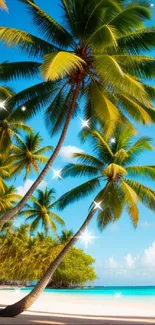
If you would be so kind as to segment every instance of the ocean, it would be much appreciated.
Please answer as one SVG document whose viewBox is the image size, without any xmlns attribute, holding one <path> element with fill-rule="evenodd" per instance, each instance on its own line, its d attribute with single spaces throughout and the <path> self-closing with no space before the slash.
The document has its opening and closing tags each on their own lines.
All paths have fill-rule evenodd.
<svg viewBox="0 0 155 325">
<path fill-rule="evenodd" d="M 155 299 L 155 286 L 131 286 L 133 287 L 125 286 L 127 287 L 122 286 L 110 287 L 100 286 L 96 287 L 91 288 L 61 289 L 45 289 L 44 292 L 62 294 L 62 295 L 66 294 L 75 296 L 76 295 L 80 295 L 84 296 L 86 295 L 93 296 L 91 295 L 98 296 L 107 296 L 119 298 L 122 297 L 150 297 Z M 32 288 L 22 288 L 21 291 L 28 291 L 32 290 Z"/>
</svg>

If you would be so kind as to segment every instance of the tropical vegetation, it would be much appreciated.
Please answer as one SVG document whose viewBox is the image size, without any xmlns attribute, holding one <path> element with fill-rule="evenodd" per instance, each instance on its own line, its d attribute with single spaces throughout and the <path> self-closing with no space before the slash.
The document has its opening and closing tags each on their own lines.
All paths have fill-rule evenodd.
<svg viewBox="0 0 155 325">
<path fill-rule="evenodd" d="M 54 260 L 49 267 L 42 278 L 30 293 L 20 301 L 8 307 L 1 312 L 2 315 L 9 315 L 14 316 L 29 308 L 50 281 L 57 268 L 69 250 L 73 247 L 92 219 L 95 214 L 97 214 L 97 221 L 99 229 L 102 230 L 111 222 L 115 222 L 121 217 L 124 210 L 126 209 L 134 226 L 137 226 L 139 219 L 138 202 L 144 204 L 151 210 L 155 211 L 155 194 L 154 190 L 148 187 L 141 182 L 134 180 L 134 176 L 139 177 L 148 178 L 155 181 L 155 165 L 138 165 L 134 164 L 138 155 L 147 150 L 153 150 L 150 137 L 141 137 L 135 140 L 135 129 L 118 124 L 114 132 L 114 137 L 106 139 L 103 129 L 99 130 L 96 129 L 87 131 L 87 140 L 90 138 L 91 142 L 91 147 L 95 155 L 84 153 L 78 153 L 73 155 L 81 161 L 74 164 L 70 164 L 65 167 L 62 172 L 62 177 L 73 176 L 71 177 L 83 176 L 87 176 L 88 180 L 84 183 L 66 193 L 57 201 L 57 205 L 60 209 L 64 209 L 67 205 L 79 200 L 90 195 L 93 191 L 97 192 L 91 202 L 88 215 L 79 229 L 76 233 L 66 244 L 60 253 Z M 84 133 L 84 139 L 86 136 Z"/>
<path fill-rule="evenodd" d="M 29 236 L 29 227 L 24 225 L 23 225 L 18 228 L 11 226 L 3 230 L 0 235 L 0 248 L 1 252 L 0 257 L 0 283 L 12 283 L 16 282 L 22 285 L 27 285 L 32 282 L 37 281 L 42 277 L 50 263 L 54 260 L 61 251 L 65 244 L 66 243 L 60 244 L 58 240 L 53 238 L 50 236 L 46 236 L 45 233 L 37 233 L 33 236 Z M 68 287 L 81 286 L 89 281 L 93 281 L 96 279 L 96 275 L 93 264 L 94 260 L 91 256 L 86 254 L 80 249 L 72 248 L 60 265 L 51 281 L 50 286 L 55 287 Z"/>
<path fill-rule="evenodd" d="M 107 137 L 112 133 L 116 120 L 126 121 L 130 117 L 138 122 L 145 124 L 155 121 L 155 113 L 152 101 L 155 97 L 154 87 L 148 85 L 145 81 L 150 80 L 154 77 L 155 59 L 146 54 L 155 46 L 155 32 L 154 27 L 146 27 L 145 22 L 151 19 L 150 4 L 144 1 L 132 2 L 115 1 L 107 0 L 97 2 L 96 0 L 84 0 L 79 4 L 79 0 L 61 0 L 61 7 L 63 15 L 63 24 L 58 23 L 54 18 L 47 14 L 32 0 L 21 0 L 29 11 L 31 15 L 39 36 L 14 28 L 6 27 L 0 27 L 0 39 L 8 46 L 17 46 L 34 60 L 23 62 L 3 63 L 0 75 L 1 80 L 10 80 L 17 77 L 35 77 L 41 74 L 45 80 L 18 93 L 6 103 L 8 110 L 11 106 L 13 110 L 18 112 L 18 116 L 22 119 L 30 118 L 42 108 L 44 109 L 45 121 L 51 135 L 61 131 L 60 137 L 51 157 L 33 185 L 18 205 L 1 218 L 1 224 L 7 221 L 20 211 L 48 172 L 59 152 L 66 135 L 71 118 L 75 117 L 79 111 L 78 101 L 83 94 L 85 101 L 83 113 L 86 119 L 94 117 L 94 124 L 97 118 L 101 118 L 106 127 Z M 25 111 L 21 112 L 21 105 L 26 107 Z"/>
<path fill-rule="evenodd" d="M 139 218 L 138 203 L 141 203 L 151 210 L 155 212 L 155 191 L 144 184 L 142 178 L 155 180 L 155 165 L 138 165 L 135 160 L 140 153 L 153 149 L 150 137 L 135 138 L 135 129 L 131 123 L 137 122 L 145 125 L 155 122 L 155 111 L 153 105 L 155 97 L 155 87 L 147 83 L 155 77 L 155 59 L 147 54 L 155 45 L 155 28 L 144 26 L 151 18 L 150 4 L 144 1 L 126 2 L 119 0 L 60 0 L 64 23 L 59 23 L 39 7 L 34 0 L 20 0 L 30 12 L 33 22 L 37 28 L 37 36 L 15 28 L 0 27 L 0 39 L 8 46 L 18 47 L 32 61 L 4 62 L 0 64 L 0 80 L 4 82 L 22 78 L 38 78 L 38 83 L 15 94 L 9 87 L 0 86 L 0 108 L 1 112 L 0 121 L 0 224 L 2 228 L 0 237 L 2 257 L 2 279 L 18 279 L 26 281 L 34 279 L 39 282 L 26 297 L 0 311 L 0 316 L 13 317 L 28 309 L 50 282 L 68 286 L 72 283 L 84 283 L 88 278 L 82 278 L 84 270 L 90 270 L 89 279 L 93 280 L 96 276 L 92 267 L 93 259 L 73 247 L 95 214 L 99 229 L 103 230 L 109 223 L 117 221 L 126 209 L 135 228 L 138 224 Z M 77 117 L 81 111 L 87 129 L 81 133 L 82 140 L 90 141 L 93 152 L 75 154 L 76 161 L 63 168 L 62 177 L 73 177 L 86 176 L 87 180 L 55 200 L 53 189 L 38 190 L 33 194 L 49 171 L 58 154 L 65 139 L 71 119 Z M 56 206 L 60 209 L 91 194 L 94 193 L 94 200 L 90 202 L 89 213 L 76 233 L 64 230 L 61 236 L 49 237 L 51 230 L 55 233 L 57 229 L 55 223 L 64 224 L 63 220 L 53 211 Z M 40 147 L 41 138 L 25 122 L 36 114 L 43 109 L 46 126 L 51 136 L 59 133 L 59 139 L 49 159 L 43 154 L 52 149 L 50 146 Z M 39 176 L 21 200 L 9 181 L 14 180 L 22 171 L 27 179 L 33 169 Z M 7 221 L 16 222 L 15 215 L 23 222 L 25 215 L 28 225 L 16 229 Z M 82 274 L 71 274 L 80 259 Z M 44 233 L 36 233 L 42 223 Z M 46 164 L 39 175 L 40 163 Z M 1 1 L 0 4 L 4 9 L 5 1 Z M 7 273 L 8 262 L 11 267 Z"/>
</svg>

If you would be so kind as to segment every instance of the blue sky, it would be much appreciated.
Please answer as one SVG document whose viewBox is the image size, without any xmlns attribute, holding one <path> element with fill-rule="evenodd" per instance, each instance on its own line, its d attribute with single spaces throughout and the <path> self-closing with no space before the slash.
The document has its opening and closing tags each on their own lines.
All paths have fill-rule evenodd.
<svg viewBox="0 0 155 325">
<path fill-rule="evenodd" d="M 96 259 L 96 271 L 100 279 L 96 281 L 96 285 L 155 285 L 155 214 L 151 212 L 143 206 L 139 205 L 140 211 L 140 219 L 139 226 L 135 231 L 126 213 L 124 212 L 119 222 L 110 226 L 102 233 L 98 231 L 95 218 L 88 228 L 92 235 L 98 237 L 88 247 L 86 251 Z M 31 23 L 31 19 L 22 3 L 17 0 L 7 0 L 9 10 L 9 14 L 0 11 L 0 22 L 1 26 L 14 27 L 36 34 L 36 29 Z M 66 223 L 66 228 L 76 231 L 83 221 L 87 214 L 88 208 L 93 197 L 93 195 L 78 203 L 73 204 L 60 213 Z M 87 152 L 91 151 L 89 143 L 81 144 L 78 135 L 81 126 L 80 117 L 82 118 L 82 113 L 71 123 L 64 145 L 66 146 L 65 151 L 70 149 L 70 147 L 76 147 Z M 62 181 L 55 179 L 51 181 L 53 175 L 52 170 L 45 179 L 45 182 L 56 189 L 58 197 L 65 192 L 86 179 L 74 179 L 68 178 Z M 43 144 L 49 144 L 56 145 L 57 137 L 51 139 L 45 127 L 42 112 L 33 119 L 29 123 L 37 133 L 39 131 L 44 140 Z M 21 61 L 28 60 L 28 57 L 22 54 L 18 49 L 8 48 L 4 45 L 0 43 L 0 61 Z M 59 0 L 52 1 L 48 0 L 36 0 L 36 3 L 57 20 L 61 21 L 61 14 L 59 4 Z M 9 83 L 15 91 L 19 91 L 29 86 L 34 84 L 40 80 L 22 80 Z M 153 164 L 155 161 L 155 151 L 142 155 L 138 162 L 141 164 Z M 36 175 L 32 173 L 24 187 L 23 179 L 20 175 L 16 182 L 17 188 L 21 191 L 35 180 Z M 139 135 L 148 135 L 155 138 L 155 130 L 155 126 L 144 127 L 138 126 Z M 56 161 L 53 167 L 56 169 L 61 169 L 65 163 L 63 154 Z M 154 25 L 155 15 L 155 9 L 152 9 L 153 15 L 151 25 Z M 85 249 L 84 243 L 78 243 L 78 247 Z M 155 185 L 150 182 L 146 183 L 155 189 Z M 81 112 L 82 110 L 82 101 L 81 103 Z M 154 80 L 151 84 L 155 84 Z M 155 146 L 155 139 L 153 141 Z"/>
</svg>

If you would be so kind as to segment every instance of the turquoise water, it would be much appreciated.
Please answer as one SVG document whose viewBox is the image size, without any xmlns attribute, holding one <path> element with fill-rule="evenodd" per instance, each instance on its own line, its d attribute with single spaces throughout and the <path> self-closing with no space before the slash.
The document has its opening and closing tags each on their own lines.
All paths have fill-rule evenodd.
<svg viewBox="0 0 155 325">
<path fill-rule="evenodd" d="M 135 297 L 150 297 L 155 298 L 155 287 L 93 287 L 93 288 L 73 289 L 45 289 L 44 292 L 53 293 L 65 294 L 74 295 L 80 295 L 85 296 L 83 295 L 88 295 L 93 296 L 91 295 L 98 296 L 115 296 L 120 297 L 118 296 Z M 23 291 L 29 291 L 33 288 L 24 288 L 20 290 Z"/>
</svg>

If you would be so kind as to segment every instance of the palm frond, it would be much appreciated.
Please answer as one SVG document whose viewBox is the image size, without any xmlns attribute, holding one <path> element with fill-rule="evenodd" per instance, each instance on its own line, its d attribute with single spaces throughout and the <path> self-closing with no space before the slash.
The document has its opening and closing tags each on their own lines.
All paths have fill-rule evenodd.
<svg viewBox="0 0 155 325">
<path fill-rule="evenodd" d="M 135 181 L 129 179 L 125 179 L 125 181 L 135 192 L 136 193 L 139 200 L 140 201 L 147 207 L 153 211 L 155 211 L 155 191 L 152 190 L 146 186 L 143 185 Z"/>
<path fill-rule="evenodd" d="M 138 155 L 139 155 L 146 150 L 153 150 L 153 146 L 151 145 L 152 139 L 149 137 L 142 137 L 136 141 L 130 148 L 127 152 L 128 156 L 128 158 L 126 160 L 126 164 L 134 161 L 135 157 L 136 159 Z"/>
<path fill-rule="evenodd" d="M 65 224 L 64 220 L 59 216 L 53 212 L 49 212 L 49 217 L 50 215 L 51 219 L 53 219 L 59 224 L 62 226 L 66 225 Z"/>
<path fill-rule="evenodd" d="M 137 54 L 141 54 L 142 51 L 150 51 L 151 48 L 154 48 L 155 44 L 155 28 L 154 26 L 152 27 L 146 27 L 141 29 L 135 30 L 137 31 L 132 31 L 124 35 L 121 35 L 117 40 L 118 46 L 117 50 L 119 53 L 119 49 L 118 51 L 119 48 L 122 55 L 123 51 L 125 53 Z"/>
<path fill-rule="evenodd" d="M 0 27 L 0 39 L 5 42 L 6 46 L 19 46 L 20 50 L 30 56 L 34 56 L 35 58 L 38 54 L 39 57 L 46 54 L 47 53 L 56 51 L 58 48 L 42 39 L 32 35 L 24 31 L 13 28 L 4 27 Z"/>
<path fill-rule="evenodd" d="M 126 6 L 126 7 L 123 11 L 118 13 L 109 23 L 113 25 L 114 27 L 119 29 L 119 32 L 124 34 L 134 28 L 138 28 L 143 27 L 143 20 L 145 19 L 149 19 L 151 18 L 151 14 L 150 9 L 135 3 L 130 4 Z"/>
<path fill-rule="evenodd" d="M 153 180 L 155 180 L 155 166 L 128 166 L 130 167 L 126 167 L 126 171 L 127 171 L 129 175 L 139 177 L 137 176 L 141 177 L 144 177 L 149 178 Z"/>
<path fill-rule="evenodd" d="M 119 118 L 119 112 L 117 107 L 110 101 L 106 95 L 105 91 L 103 87 L 101 88 L 100 86 L 95 83 L 90 86 L 90 93 L 91 103 L 94 113 L 96 116 L 97 117 L 104 122 L 106 122 L 105 129 L 107 126 L 106 134 L 108 138 L 113 130 L 116 122 Z"/>
<path fill-rule="evenodd" d="M 118 54 L 120 55 L 116 55 L 112 56 L 116 61 L 117 63 L 125 72 L 135 76 L 139 78 L 151 79 L 154 78 L 155 59 L 151 57 L 147 56 L 133 55 L 122 54 L 124 55 Z"/>
<path fill-rule="evenodd" d="M 110 25 L 102 24 L 104 25 L 99 26 L 95 31 L 89 38 L 87 41 L 87 44 L 94 50 L 98 53 L 102 53 L 106 47 L 112 46 L 116 47 L 117 45 L 117 35 L 118 31 L 117 30 L 114 26 Z"/>
<path fill-rule="evenodd" d="M 83 59 L 76 55 L 68 52 L 64 52 L 62 51 L 60 52 L 47 54 L 44 59 L 44 62 L 41 67 L 41 71 L 43 75 L 46 80 L 55 80 L 60 79 L 66 76 L 70 73 L 77 70 L 78 69 L 82 70 L 83 66 L 85 63 Z"/>
<path fill-rule="evenodd" d="M 8 6 L 7 8 L 6 1 L 4 0 L 0 0 L 0 9 L 2 9 L 6 11 L 8 11 Z"/>
<path fill-rule="evenodd" d="M 36 5 L 33 1 L 29 0 L 19 0 L 25 3 L 27 5 L 30 12 L 32 14 L 33 20 L 37 28 L 41 35 L 42 36 L 49 42 L 57 43 L 61 46 L 67 46 L 67 47 L 71 45 L 73 41 L 72 36 L 57 22 L 50 16 L 43 11 L 40 7 Z"/>
<path fill-rule="evenodd" d="M 131 116 L 136 121 L 140 122 L 144 124 L 148 124 L 152 122 L 151 117 L 149 114 L 149 109 L 147 113 L 146 109 L 143 106 L 134 100 L 129 97 L 130 96 L 120 95 L 119 98 L 121 103 L 123 107 L 123 110 L 127 112 L 129 116 Z"/>
<path fill-rule="evenodd" d="M 78 158 L 78 161 L 81 162 L 85 164 L 85 163 L 92 166 L 101 169 L 99 168 L 103 168 L 104 164 L 104 163 L 95 157 L 89 154 L 83 153 L 74 153 L 73 156 L 73 158 Z"/>
<path fill-rule="evenodd" d="M 101 54 L 103 55 L 96 55 L 94 58 L 94 62 L 96 70 L 99 76 L 102 77 L 102 78 L 107 85 L 111 85 L 114 86 L 119 82 L 123 82 L 124 73 L 119 64 L 115 59 L 115 58 L 109 55 Z"/>
<path fill-rule="evenodd" d="M 75 164 L 71 163 L 67 165 L 62 169 L 62 177 L 66 177 L 70 176 L 74 177 L 75 176 L 89 176 L 89 177 L 98 175 L 99 171 L 96 167 L 92 166 L 90 166 L 83 164 Z"/>
<path fill-rule="evenodd" d="M 40 63 L 34 62 L 29 62 L 31 61 L 25 62 L 27 61 L 23 62 L 22 61 L 20 62 L 4 62 L 0 64 L 0 80 L 5 81 L 9 81 L 14 79 L 15 78 L 19 79 L 20 78 L 30 78 L 39 77 L 40 69 L 39 71 Z"/>
<path fill-rule="evenodd" d="M 134 226 L 136 227 L 138 223 L 139 219 L 139 212 L 137 207 L 137 203 L 138 197 L 136 193 L 133 188 L 129 185 L 127 184 L 125 180 L 122 180 L 120 185 L 122 190 L 124 194 L 124 199 L 126 202 L 127 210 Z"/>
<path fill-rule="evenodd" d="M 68 205 L 85 197 L 89 195 L 97 189 L 100 185 L 100 183 L 99 178 L 93 178 L 95 179 L 91 179 L 91 180 L 84 183 L 69 191 L 60 197 L 60 198 L 57 202 L 57 204 L 58 208 L 62 210 L 63 209 Z"/>
</svg>

